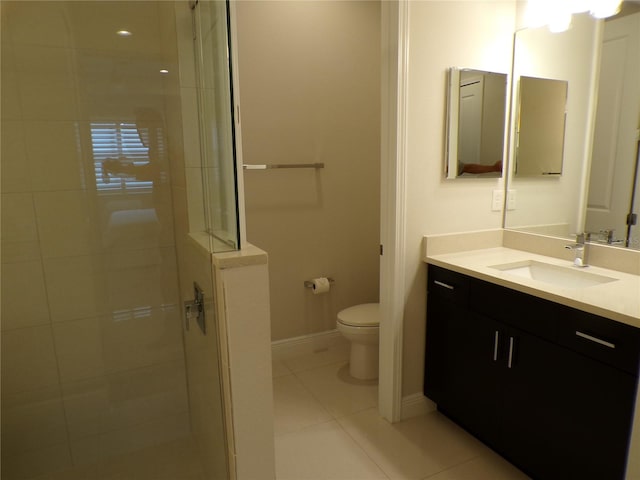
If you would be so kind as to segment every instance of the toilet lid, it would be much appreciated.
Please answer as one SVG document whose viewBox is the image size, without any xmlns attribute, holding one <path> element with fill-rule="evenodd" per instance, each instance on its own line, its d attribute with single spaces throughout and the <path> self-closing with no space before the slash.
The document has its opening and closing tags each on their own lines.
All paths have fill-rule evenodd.
<svg viewBox="0 0 640 480">
<path fill-rule="evenodd" d="M 340 311 L 337 315 L 339 321 L 345 325 L 358 326 L 379 326 L 380 318 L 379 303 L 369 303 L 367 304 L 362 304 L 353 306 Z"/>
</svg>

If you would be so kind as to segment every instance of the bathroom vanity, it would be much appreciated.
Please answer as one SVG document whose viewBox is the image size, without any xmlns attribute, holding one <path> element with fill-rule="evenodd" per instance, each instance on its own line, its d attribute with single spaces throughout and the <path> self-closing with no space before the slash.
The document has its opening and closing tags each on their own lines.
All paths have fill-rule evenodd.
<svg viewBox="0 0 640 480">
<path fill-rule="evenodd" d="M 640 309 L 636 312 L 640 288 L 637 276 L 600 269 L 574 269 L 564 261 L 503 248 L 425 258 L 428 264 L 427 289 L 428 293 L 424 393 L 437 404 L 439 410 L 535 479 L 624 479 L 636 404 L 640 347 Z M 542 268 L 543 274 L 533 272 L 532 264 Z M 634 297 L 628 302 L 612 293 Z M 616 306 L 608 310 L 606 301 Z"/>
</svg>

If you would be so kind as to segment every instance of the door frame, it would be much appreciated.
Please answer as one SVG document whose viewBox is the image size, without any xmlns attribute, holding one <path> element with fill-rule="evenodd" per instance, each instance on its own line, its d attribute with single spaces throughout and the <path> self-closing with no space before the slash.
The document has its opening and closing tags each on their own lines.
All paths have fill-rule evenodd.
<svg viewBox="0 0 640 480">
<path fill-rule="evenodd" d="M 380 336 L 379 391 L 378 395 L 379 413 L 391 423 L 401 420 L 402 407 L 403 329 L 405 298 L 406 242 L 406 176 L 407 154 L 407 126 L 409 2 L 405 0 L 381 2 L 381 44 L 382 56 L 381 89 L 381 206 L 380 229 L 381 246 L 380 269 L 380 307 L 381 311 Z"/>
</svg>

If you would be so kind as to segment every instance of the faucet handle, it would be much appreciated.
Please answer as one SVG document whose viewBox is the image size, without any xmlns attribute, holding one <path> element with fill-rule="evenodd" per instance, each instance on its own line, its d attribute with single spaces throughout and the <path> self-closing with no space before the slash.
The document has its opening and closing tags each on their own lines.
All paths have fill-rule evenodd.
<svg viewBox="0 0 640 480">
<path fill-rule="evenodd" d="M 614 240 L 614 229 L 602 229 L 604 230 L 600 230 L 600 234 L 602 234 L 606 239 L 607 244 L 612 244 Z"/>
<path fill-rule="evenodd" d="M 589 232 L 583 232 L 579 233 L 576 233 L 576 243 L 582 245 L 586 242 L 590 241 L 591 233 Z"/>
<path fill-rule="evenodd" d="M 591 236 L 596 235 L 596 243 L 605 243 L 611 245 L 619 242 L 623 242 L 623 240 L 614 240 L 615 231 L 612 227 L 612 229 L 603 229 L 596 232 L 588 232 Z"/>
</svg>

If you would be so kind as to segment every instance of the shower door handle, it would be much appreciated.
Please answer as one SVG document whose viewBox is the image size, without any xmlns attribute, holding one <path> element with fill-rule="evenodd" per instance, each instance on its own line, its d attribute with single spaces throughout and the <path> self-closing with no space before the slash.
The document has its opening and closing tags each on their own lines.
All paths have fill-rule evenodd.
<svg viewBox="0 0 640 480">
<path fill-rule="evenodd" d="M 204 307 L 204 297 L 203 292 L 196 282 L 194 282 L 194 299 L 189 301 L 184 301 L 185 317 L 185 329 L 189 331 L 190 319 L 195 318 L 203 334 L 206 334 L 205 314 Z"/>
</svg>

